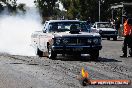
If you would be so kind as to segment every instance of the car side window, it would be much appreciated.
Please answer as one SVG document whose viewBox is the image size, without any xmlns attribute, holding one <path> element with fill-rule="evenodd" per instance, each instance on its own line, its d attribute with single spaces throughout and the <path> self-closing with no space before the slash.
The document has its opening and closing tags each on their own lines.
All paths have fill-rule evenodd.
<svg viewBox="0 0 132 88">
<path fill-rule="evenodd" d="M 51 32 L 58 32 L 58 25 L 55 23 L 49 23 L 48 28 L 50 33 Z"/>
<path fill-rule="evenodd" d="M 95 28 L 100 28 L 100 23 L 97 23 L 95 26 Z"/>
<path fill-rule="evenodd" d="M 47 28 L 48 22 L 45 22 L 43 29 L 43 32 L 46 33 L 48 29 Z"/>
</svg>

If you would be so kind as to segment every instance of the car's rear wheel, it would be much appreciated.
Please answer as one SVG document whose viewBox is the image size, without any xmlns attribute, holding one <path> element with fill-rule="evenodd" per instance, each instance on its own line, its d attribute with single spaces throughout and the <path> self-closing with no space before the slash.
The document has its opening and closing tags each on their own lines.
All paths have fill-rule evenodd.
<svg viewBox="0 0 132 88">
<path fill-rule="evenodd" d="M 38 48 L 37 47 L 36 54 L 37 55 L 40 57 L 44 56 L 43 55 L 43 52 Z"/>
<path fill-rule="evenodd" d="M 92 52 L 91 50 L 90 57 L 93 61 L 94 60 L 98 60 L 99 54 L 99 50 L 93 50 Z"/>
<path fill-rule="evenodd" d="M 48 58 L 51 59 L 55 59 L 57 55 L 52 49 L 50 45 L 48 47 Z"/>
</svg>

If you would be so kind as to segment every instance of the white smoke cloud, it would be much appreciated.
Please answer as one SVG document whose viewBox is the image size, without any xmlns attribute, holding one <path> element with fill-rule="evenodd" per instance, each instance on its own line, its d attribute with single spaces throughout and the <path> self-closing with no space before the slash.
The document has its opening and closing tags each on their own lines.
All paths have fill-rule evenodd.
<svg viewBox="0 0 132 88">
<path fill-rule="evenodd" d="M 31 42 L 31 35 L 34 31 L 42 29 L 41 20 L 39 15 L 36 9 L 34 8 L 29 8 L 28 7 L 27 12 L 25 15 L 21 15 L 19 14 L 14 16 L 6 15 L 2 15 L 0 18 L 0 52 L 4 52 L 15 55 L 20 55 L 33 56 L 35 55 L 33 47 L 30 46 Z"/>
</svg>

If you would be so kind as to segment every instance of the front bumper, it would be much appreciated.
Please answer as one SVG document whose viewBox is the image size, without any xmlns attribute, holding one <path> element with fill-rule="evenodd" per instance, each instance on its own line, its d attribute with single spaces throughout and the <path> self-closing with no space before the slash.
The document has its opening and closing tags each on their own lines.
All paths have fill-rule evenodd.
<svg viewBox="0 0 132 88">
<path fill-rule="evenodd" d="M 104 38 L 109 37 L 113 38 L 118 36 L 114 34 L 101 34 L 100 33 L 101 37 L 106 37 Z"/>
<path fill-rule="evenodd" d="M 117 37 L 118 34 L 117 31 L 99 31 L 99 35 L 100 33 L 101 37 L 106 37 L 104 38 L 111 37 L 112 38 Z"/>
<path fill-rule="evenodd" d="M 92 51 L 95 50 L 100 50 L 103 48 L 101 47 L 103 46 L 99 45 L 94 46 L 96 45 L 93 45 L 89 46 L 52 46 L 52 50 L 58 54 L 63 54 L 63 53 L 67 54 L 76 53 L 77 52 L 83 54 L 88 54 Z"/>
</svg>

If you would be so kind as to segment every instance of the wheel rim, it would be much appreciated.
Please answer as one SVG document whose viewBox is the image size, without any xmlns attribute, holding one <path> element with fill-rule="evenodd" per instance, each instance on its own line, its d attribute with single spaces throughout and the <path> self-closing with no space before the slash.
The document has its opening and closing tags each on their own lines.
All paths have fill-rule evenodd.
<svg viewBox="0 0 132 88">
<path fill-rule="evenodd" d="M 37 55 L 37 49 L 35 49 L 35 55 Z"/>
<path fill-rule="evenodd" d="M 129 53 L 131 57 L 132 55 L 132 50 L 130 48 Z"/>
<path fill-rule="evenodd" d="M 38 48 L 35 49 L 35 54 L 38 55 Z"/>
<path fill-rule="evenodd" d="M 51 55 L 51 48 L 49 48 L 48 51 L 49 55 L 48 55 L 50 59 Z"/>
</svg>

